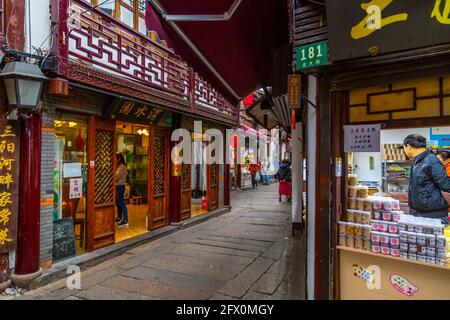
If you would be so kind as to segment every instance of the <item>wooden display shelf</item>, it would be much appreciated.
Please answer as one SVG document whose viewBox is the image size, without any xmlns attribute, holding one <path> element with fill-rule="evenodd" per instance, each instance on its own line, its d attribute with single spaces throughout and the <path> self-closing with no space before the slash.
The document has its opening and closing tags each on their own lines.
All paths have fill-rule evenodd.
<svg viewBox="0 0 450 320">
<path fill-rule="evenodd" d="M 388 255 L 378 254 L 368 251 L 351 248 L 348 247 L 338 246 L 337 249 L 340 250 L 348 251 L 356 253 L 358 253 L 381 258 L 385 258 L 391 260 L 419 265 L 432 268 L 442 269 L 448 271 L 450 271 L 450 267 L 448 266 L 442 266 L 435 264 L 421 262 L 412 260 L 395 257 Z"/>
</svg>

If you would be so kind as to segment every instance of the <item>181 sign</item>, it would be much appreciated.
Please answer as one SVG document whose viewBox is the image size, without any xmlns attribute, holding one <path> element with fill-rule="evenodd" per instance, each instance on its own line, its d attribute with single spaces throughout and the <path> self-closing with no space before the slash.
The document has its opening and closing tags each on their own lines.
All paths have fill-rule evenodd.
<svg viewBox="0 0 450 320">
<path fill-rule="evenodd" d="M 319 42 L 303 46 L 297 48 L 297 70 L 312 68 L 328 64 L 328 45 L 326 41 L 322 41 L 324 42 Z"/>
</svg>

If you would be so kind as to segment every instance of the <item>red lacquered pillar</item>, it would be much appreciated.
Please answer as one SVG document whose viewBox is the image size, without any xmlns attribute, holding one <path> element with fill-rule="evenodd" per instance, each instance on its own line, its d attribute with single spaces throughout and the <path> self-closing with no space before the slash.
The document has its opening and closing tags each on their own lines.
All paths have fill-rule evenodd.
<svg viewBox="0 0 450 320">
<path fill-rule="evenodd" d="M 27 288 L 32 281 L 41 275 L 42 271 L 39 266 L 40 246 L 40 193 L 41 159 L 41 117 L 39 113 L 35 113 L 29 118 L 23 120 L 21 130 L 20 157 L 19 207 L 18 224 L 18 232 L 16 258 L 14 274 L 12 278 L 13 283 L 18 287 Z"/>
<path fill-rule="evenodd" d="M 172 159 L 170 160 L 171 166 L 170 183 L 169 206 L 169 215 L 170 225 L 181 225 L 181 182 L 182 164 L 178 165 L 173 164 Z M 180 128 L 181 124 L 181 115 L 177 114 L 173 114 L 173 130 Z M 170 146 L 170 153 L 179 142 L 180 141 L 171 141 Z"/>
<path fill-rule="evenodd" d="M 230 205 L 230 165 L 229 163 L 225 163 L 224 168 L 224 205 L 225 207 L 229 207 Z"/>
</svg>

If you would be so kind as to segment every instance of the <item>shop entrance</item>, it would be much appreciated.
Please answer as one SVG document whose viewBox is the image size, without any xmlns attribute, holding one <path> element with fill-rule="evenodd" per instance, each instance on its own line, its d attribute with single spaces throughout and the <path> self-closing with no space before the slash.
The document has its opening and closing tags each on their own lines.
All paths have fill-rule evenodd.
<svg viewBox="0 0 450 320">
<path fill-rule="evenodd" d="M 136 125 L 122 122 L 118 122 L 116 126 L 117 149 L 116 152 L 122 154 L 126 163 L 127 175 L 125 186 L 125 201 L 128 212 L 128 222 L 129 226 L 126 228 L 116 226 L 116 242 L 118 242 L 134 237 L 147 232 L 147 225 L 149 206 L 149 150 L 150 128 L 146 126 Z"/>
<path fill-rule="evenodd" d="M 53 220 L 71 219 L 74 227 L 74 231 L 76 246 L 76 254 L 79 255 L 86 252 L 87 237 L 87 201 L 88 171 L 88 152 L 87 148 L 88 122 L 88 118 L 84 116 L 57 113 L 55 123 L 55 151 L 53 179 L 53 192 L 54 196 L 53 207 Z"/>
</svg>

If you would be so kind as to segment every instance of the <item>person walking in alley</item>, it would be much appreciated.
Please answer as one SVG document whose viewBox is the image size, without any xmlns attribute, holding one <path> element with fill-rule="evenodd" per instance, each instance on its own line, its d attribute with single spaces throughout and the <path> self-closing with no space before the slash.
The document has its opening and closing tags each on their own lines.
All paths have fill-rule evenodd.
<svg viewBox="0 0 450 320">
<path fill-rule="evenodd" d="M 249 164 L 249 170 L 251 175 L 252 187 L 253 189 L 257 188 L 258 183 L 260 180 L 260 176 L 259 172 L 261 168 L 260 164 L 258 163 L 253 163 Z"/>
<path fill-rule="evenodd" d="M 291 195 L 292 191 L 291 182 L 291 165 L 290 163 L 287 159 L 283 159 L 279 169 L 276 175 L 277 180 L 279 181 L 279 187 L 278 191 L 279 195 L 279 200 L 281 203 L 282 199 L 282 195 L 288 197 L 288 202 L 291 202 Z"/>
<path fill-rule="evenodd" d="M 448 223 L 448 209 L 449 205 L 443 196 L 441 191 L 450 192 L 450 178 L 448 177 L 443 164 L 430 150 L 426 148 L 426 138 L 417 134 L 411 134 L 404 139 L 403 148 L 407 156 L 413 160 L 408 196 L 409 206 L 413 215 L 422 217 L 435 218 L 442 218 L 444 223 Z"/>
<path fill-rule="evenodd" d="M 262 180 L 264 185 L 269 185 L 270 183 L 269 167 L 269 163 L 267 159 L 263 162 L 261 169 Z"/>
<path fill-rule="evenodd" d="M 128 227 L 128 213 L 125 201 L 125 186 L 127 175 L 127 170 L 124 158 L 122 154 L 118 153 L 117 156 L 116 184 L 116 202 L 118 214 L 118 217 L 115 222 L 120 227 Z"/>
</svg>

